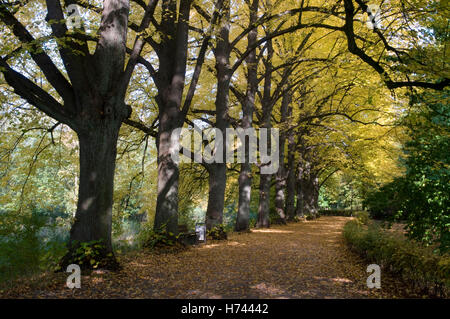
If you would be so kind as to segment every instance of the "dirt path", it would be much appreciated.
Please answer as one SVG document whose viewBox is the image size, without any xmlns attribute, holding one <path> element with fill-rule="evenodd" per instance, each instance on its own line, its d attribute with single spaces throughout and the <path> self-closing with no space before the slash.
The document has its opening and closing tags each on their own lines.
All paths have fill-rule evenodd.
<svg viewBox="0 0 450 319">
<path fill-rule="evenodd" d="M 341 217 L 322 217 L 317 220 L 258 230 L 243 234 L 232 234 L 227 242 L 214 242 L 176 254 L 157 254 L 146 252 L 130 254 L 121 258 L 124 269 L 118 273 L 98 273 L 82 277 L 82 287 L 73 291 L 65 287 L 66 273 L 46 275 L 38 280 L 38 284 L 23 286 L 20 291 L 6 292 L 10 296 L 18 297 L 59 298 L 63 297 L 100 298 L 384 298 L 407 297 L 405 287 L 397 280 L 386 274 L 382 274 L 382 289 L 368 289 L 366 285 L 366 268 L 369 263 L 348 250 L 342 236 L 342 227 L 349 218 Z"/>
</svg>

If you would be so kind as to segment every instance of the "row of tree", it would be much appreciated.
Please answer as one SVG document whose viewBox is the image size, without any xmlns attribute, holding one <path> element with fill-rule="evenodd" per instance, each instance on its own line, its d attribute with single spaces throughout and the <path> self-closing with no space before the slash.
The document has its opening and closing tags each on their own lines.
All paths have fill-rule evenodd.
<svg viewBox="0 0 450 319">
<path fill-rule="evenodd" d="M 47 132 L 51 133 L 62 124 L 77 133 L 79 149 L 79 176 L 76 214 L 70 233 L 69 251 L 62 264 L 72 263 L 79 242 L 103 241 L 103 266 L 115 267 L 111 241 L 115 167 L 120 139 L 139 133 L 146 153 L 149 137 L 154 137 L 157 154 L 157 193 L 154 223 L 155 230 L 178 234 L 180 166 L 171 155 L 175 145 L 171 136 L 176 128 L 198 124 L 225 132 L 230 127 L 246 129 L 275 127 L 280 129 L 280 167 L 276 175 L 258 174 L 261 167 L 252 166 L 248 159 L 237 166 L 225 162 L 203 164 L 209 183 L 206 219 L 208 230 L 222 224 L 228 177 L 238 171 L 238 204 L 235 231 L 249 230 L 249 222 L 253 177 L 259 178 L 258 227 L 269 227 L 271 188 L 275 192 L 273 206 L 281 222 L 306 214 L 315 215 L 318 209 L 319 188 L 337 171 L 347 169 L 364 171 L 364 154 L 385 132 L 397 110 L 387 89 L 408 88 L 427 88 L 442 90 L 450 83 L 445 70 L 436 68 L 439 59 L 422 61 L 423 52 L 442 50 L 433 41 L 427 22 L 420 15 L 425 13 L 440 25 L 445 14 L 439 10 L 439 3 L 417 2 L 406 5 L 400 1 L 387 4 L 376 15 L 381 15 L 383 26 L 368 27 L 356 18 L 358 14 L 374 21 L 375 16 L 364 1 L 303 1 L 218 0 L 213 3 L 190 0 L 117 0 L 93 1 L 72 0 L 12 1 L 0 1 L 0 18 L 4 32 L 0 68 L 8 90 L 13 89 L 25 105 L 32 105 L 54 120 Z M 82 23 L 68 28 L 67 19 L 73 18 L 72 5 L 78 5 Z M 363 128 L 369 125 L 380 127 L 371 136 Z M 132 142 L 127 142 L 122 155 L 134 147 Z M 21 117 L 28 111 L 26 107 L 16 112 Z M 13 129 L 16 119 L 7 124 Z"/>
</svg>

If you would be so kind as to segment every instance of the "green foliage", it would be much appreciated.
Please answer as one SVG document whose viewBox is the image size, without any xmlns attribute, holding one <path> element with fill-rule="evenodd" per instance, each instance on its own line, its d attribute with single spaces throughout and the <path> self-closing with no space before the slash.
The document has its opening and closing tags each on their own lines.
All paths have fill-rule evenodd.
<svg viewBox="0 0 450 319">
<path fill-rule="evenodd" d="M 405 200 L 401 191 L 404 186 L 404 179 L 398 178 L 392 182 L 383 186 L 378 190 L 373 192 L 369 192 L 363 203 L 363 205 L 369 209 L 370 216 L 375 219 L 380 219 L 393 220 L 396 215 L 401 209 L 402 202 Z"/>
<path fill-rule="evenodd" d="M 66 253 L 65 244 L 65 236 L 58 232 L 54 224 L 49 223 L 50 218 L 35 209 L 28 213 L 8 212 L 0 212 L 0 281 L 10 280 L 23 275 L 28 275 L 43 270 L 52 270 L 57 268 L 58 261 Z"/>
<path fill-rule="evenodd" d="M 422 293 L 433 294 L 443 297 L 448 296 L 450 289 L 450 255 L 446 254 L 442 255 L 437 255 L 431 248 L 423 246 L 416 242 L 409 240 L 400 234 L 390 233 L 384 230 L 376 223 L 370 223 L 368 227 L 363 225 L 357 221 L 350 221 L 345 225 L 343 233 L 347 242 L 352 249 L 362 255 L 370 262 L 376 263 L 385 269 L 400 276 L 407 282 L 411 283 L 413 287 Z"/>
<path fill-rule="evenodd" d="M 354 216 L 356 217 L 357 222 L 363 225 L 368 225 L 370 220 L 369 213 L 366 211 L 357 211 L 359 212 L 355 212 Z"/>
<path fill-rule="evenodd" d="M 365 202 L 373 217 L 386 217 L 405 220 L 407 224 L 408 236 L 421 241 L 429 245 L 437 244 L 442 252 L 450 251 L 450 216 L 449 212 L 450 202 L 450 124 L 449 91 L 445 91 L 439 94 L 425 94 L 412 98 L 412 102 L 417 106 L 418 110 L 410 115 L 405 119 L 411 134 L 411 140 L 404 145 L 406 174 L 381 188 L 369 194 Z"/>
<path fill-rule="evenodd" d="M 87 267 L 98 268 L 101 264 L 103 260 L 104 256 L 105 247 L 102 240 L 96 240 L 94 241 L 77 243 L 73 243 L 77 246 L 73 257 L 74 259 L 74 263 L 78 264 L 81 267 Z M 112 253 L 109 253 L 108 257 L 112 257 Z"/>
<path fill-rule="evenodd" d="M 138 239 L 141 247 L 146 248 L 154 249 L 155 248 L 163 248 L 168 247 L 175 246 L 178 242 L 180 235 L 176 235 L 171 232 L 167 233 L 162 226 L 161 230 L 154 230 L 153 226 L 147 223 L 142 226 L 141 232 L 139 234 Z"/>
<path fill-rule="evenodd" d="M 212 237 L 211 238 L 214 240 L 226 240 L 228 236 L 225 227 L 225 225 L 221 224 L 214 226 L 212 229 L 208 231 L 207 235 Z"/>
</svg>

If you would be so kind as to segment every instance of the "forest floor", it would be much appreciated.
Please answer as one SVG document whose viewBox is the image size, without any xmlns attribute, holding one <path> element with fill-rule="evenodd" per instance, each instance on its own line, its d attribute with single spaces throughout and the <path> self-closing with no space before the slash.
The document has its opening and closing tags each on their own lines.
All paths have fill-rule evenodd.
<svg viewBox="0 0 450 319">
<path fill-rule="evenodd" d="M 248 233 L 232 233 L 227 241 L 210 242 L 176 253 L 160 253 L 149 251 L 142 251 L 123 254 L 119 259 L 124 268 L 120 272 L 96 271 L 88 275 L 82 274 L 80 289 L 70 289 L 65 286 L 67 273 L 47 273 L 17 285 L 11 289 L 0 291 L 0 298 L 395 298 L 414 297 L 400 280 L 385 273 L 381 274 L 381 289 L 369 289 L 366 285 L 368 263 L 349 250 L 343 239 L 342 232 L 343 226 L 350 219 L 345 217 L 322 217 L 316 220 L 290 224 L 286 226 L 275 226 L 269 229 L 254 229 Z"/>
</svg>

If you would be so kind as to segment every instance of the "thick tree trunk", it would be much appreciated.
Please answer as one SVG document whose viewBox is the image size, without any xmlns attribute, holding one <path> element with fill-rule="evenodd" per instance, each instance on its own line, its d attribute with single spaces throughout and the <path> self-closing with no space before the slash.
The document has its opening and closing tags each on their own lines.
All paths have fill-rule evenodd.
<svg viewBox="0 0 450 319">
<path fill-rule="evenodd" d="M 288 173 L 286 187 L 286 215 L 288 220 L 290 220 L 294 219 L 295 213 L 295 190 L 296 192 L 295 185 L 295 169 L 294 167 L 290 167 Z"/>
<path fill-rule="evenodd" d="M 300 160 L 298 165 L 297 172 L 296 189 L 297 193 L 297 197 L 296 216 L 300 218 L 304 217 L 310 213 L 306 210 L 307 206 L 308 196 L 307 190 L 308 184 L 308 173 L 304 163 Z"/>
<path fill-rule="evenodd" d="M 271 184 L 272 176 L 271 174 L 260 174 L 259 200 L 258 215 L 257 228 L 266 228 L 270 227 L 270 221 L 269 217 L 270 207 L 270 188 Z"/>
<path fill-rule="evenodd" d="M 249 138 L 249 141 L 245 143 L 245 162 L 241 164 L 241 169 L 239 179 L 239 202 L 235 230 L 238 231 L 245 231 L 249 229 L 250 209 L 252 174 L 251 164 L 249 163 L 250 157 L 249 150 L 250 148 L 249 143 L 251 142 Z M 246 93 L 245 100 L 242 106 L 243 116 L 241 126 L 244 130 L 252 127 L 255 98 L 258 88 L 257 67 L 256 48 L 248 56 L 246 60 L 247 64 L 248 74 L 247 92 Z M 258 6 L 259 0 L 253 0 L 250 12 L 250 26 L 256 21 L 257 17 Z M 248 35 L 248 47 L 252 47 L 256 43 L 257 37 L 257 29 L 255 28 L 250 31 Z"/>
<path fill-rule="evenodd" d="M 154 230 L 164 232 L 172 236 L 178 234 L 178 193 L 179 171 L 178 164 L 172 159 L 172 153 L 178 150 L 172 137 L 173 130 L 184 125 L 184 116 L 181 105 L 185 80 L 187 57 L 188 30 L 191 1 L 187 0 L 178 1 L 168 0 L 162 3 L 163 14 L 161 23 L 162 39 L 158 50 L 159 68 L 156 75 L 158 91 L 156 99 L 159 110 L 159 126 L 157 139 L 158 159 L 158 193 L 154 226 Z"/>
<path fill-rule="evenodd" d="M 78 133 L 80 154 L 80 171 L 78 201 L 74 224 L 72 226 L 68 245 L 69 251 L 60 264 L 63 268 L 72 263 L 78 264 L 82 267 L 91 267 L 95 264 L 99 268 L 114 269 L 118 267 L 113 254 L 111 237 L 114 176 L 116 156 L 116 145 L 121 122 L 105 121 L 91 126 L 90 130 Z M 96 244 L 100 245 L 96 249 L 98 255 L 92 258 L 79 254 L 76 250 L 80 247 L 80 243 Z"/>
<path fill-rule="evenodd" d="M 296 190 L 295 187 L 296 183 L 295 178 L 295 146 L 294 137 L 291 131 L 288 136 L 288 155 L 287 166 L 288 170 L 287 174 L 286 191 L 286 215 L 288 220 L 292 220 L 295 215 L 295 194 Z"/>
<path fill-rule="evenodd" d="M 209 190 L 208 203 L 206 215 L 206 224 L 207 230 L 210 230 L 216 226 L 222 224 L 223 222 L 224 199 L 226 184 L 226 165 L 221 163 L 216 164 L 211 164 L 209 170 Z"/>
<path fill-rule="evenodd" d="M 271 96 L 272 80 L 272 63 L 273 51 L 272 40 L 268 40 L 267 45 L 267 57 L 264 61 L 265 69 L 264 88 L 262 102 L 262 108 L 261 127 L 270 130 L 272 127 L 271 118 L 274 104 Z M 259 201 L 257 227 L 262 228 L 266 228 L 270 227 L 270 191 L 272 178 L 272 174 L 261 174 L 262 168 L 261 166 L 260 172 Z M 270 153 L 272 145 L 271 136 L 269 136 L 267 141 L 268 145 L 268 153 Z"/>
<path fill-rule="evenodd" d="M 239 186 L 239 192 L 238 211 L 236 221 L 235 230 L 239 232 L 240 231 L 245 231 L 249 229 L 250 208 L 251 192 L 251 185 L 252 181 L 251 170 L 251 164 L 247 163 L 242 163 L 241 168 L 240 175 L 238 180 Z"/>
<path fill-rule="evenodd" d="M 303 186 L 304 188 L 302 181 L 303 175 L 303 171 L 301 165 L 299 165 L 297 173 L 296 187 L 297 197 L 296 210 L 295 215 L 299 218 L 303 218 L 305 215 L 304 209 Z"/>
<path fill-rule="evenodd" d="M 297 215 L 303 216 L 308 215 L 314 217 L 316 217 L 318 213 L 318 205 L 319 185 L 318 178 L 311 169 L 310 163 L 306 162 L 299 165 L 298 174 L 298 191 L 298 196 Z M 301 200 L 299 202 L 299 196 Z"/>
<path fill-rule="evenodd" d="M 285 195 L 286 183 L 286 179 L 283 166 L 284 166 L 284 163 L 280 163 L 280 167 L 278 173 L 276 174 L 275 181 L 275 209 L 277 214 L 281 220 L 286 220 L 285 207 Z"/>
<path fill-rule="evenodd" d="M 279 148 L 279 168 L 275 178 L 275 208 L 278 215 L 282 221 L 286 221 L 285 205 L 286 201 L 285 202 L 286 179 L 285 150 L 286 138 L 287 134 L 285 130 L 282 130 L 280 135 Z M 280 110 L 281 116 L 281 122 L 286 123 L 288 116 L 288 111 L 292 96 L 290 92 L 286 92 L 283 97 Z"/>
<path fill-rule="evenodd" d="M 178 233 L 178 193 L 179 171 L 178 165 L 173 159 L 170 152 L 175 148 L 171 139 L 171 135 L 174 129 L 168 129 L 163 132 L 160 132 L 158 136 L 158 177 L 157 186 L 158 192 L 155 219 L 154 222 L 154 230 L 172 234 L 175 235 Z"/>
<path fill-rule="evenodd" d="M 304 182 L 303 192 L 303 196 L 304 200 L 303 203 L 304 210 L 306 215 L 309 215 L 314 216 L 314 200 L 313 191 L 314 193 L 313 186 L 308 179 L 305 184 Z"/>
<path fill-rule="evenodd" d="M 229 61 L 230 57 L 229 30 L 230 19 L 229 12 L 229 0 L 223 2 L 223 12 L 220 21 L 220 26 L 219 37 L 214 52 L 216 61 L 217 79 L 217 91 L 215 103 L 216 113 L 216 120 L 215 127 L 221 131 L 223 137 L 225 137 L 226 129 L 229 125 L 228 120 L 229 94 L 230 84 L 231 78 Z M 208 205 L 206 215 L 206 224 L 208 231 L 223 222 L 223 214 L 225 198 L 226 180 L 226 176 L 227 168 L 225 160 L 227 146 L 225 140 L 222 144 L 223 156 L 222 163 L 214 163 L 208 165 L 209 179 L 209 190 Z"/>
<path fill-rule="evenodd" d="M 312 199 L 313 214 L 316 218 L 318 216 L 319 212 L 319 206 L 318 202 L 319 194 L 319 180 L 316 174 L 311 174 L 311 182 L 313 190 Z"/>
</svg>

